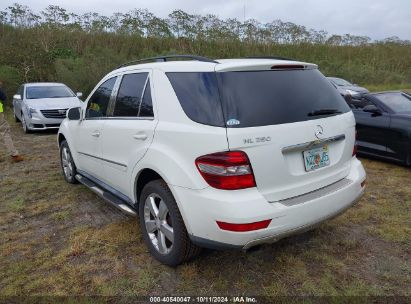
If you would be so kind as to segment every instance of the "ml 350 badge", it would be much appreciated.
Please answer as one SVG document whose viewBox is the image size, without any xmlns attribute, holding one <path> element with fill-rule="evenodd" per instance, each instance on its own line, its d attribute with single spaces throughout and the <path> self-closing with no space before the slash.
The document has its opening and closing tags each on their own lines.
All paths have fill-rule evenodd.
<svg viewBox="0 0 411 304">
<path fill-rule="evenodd" d="M 330 164 L 329 153 L 328 145 L 324 145 L 323 147 L 309 150 L 303 152 L 304 161 L 305 167 L 305 169 L 307 172 L 315 170 L 329 165 Z"/>
</svg>

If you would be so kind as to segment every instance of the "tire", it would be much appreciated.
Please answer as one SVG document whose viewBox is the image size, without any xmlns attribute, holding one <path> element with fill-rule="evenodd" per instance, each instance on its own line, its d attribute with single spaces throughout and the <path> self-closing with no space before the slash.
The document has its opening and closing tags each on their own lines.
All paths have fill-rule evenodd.
<svg viewBox="0 0 411 304">
<path fill-rule="evenodd" d="M 143 189 L 140 197 L 139 212 L 140 225 L 142 234 L 151 254 L 160 262 L 169 266 L 176 266 L 191 259 L 200 253 L 201 249 L 190 241 L 184 222 L 175 200 L 170 190 L 165 182 L 159 179 L 147 183 Z M 155 208 L 152 207 L 154 202 Z"/>
<path fill-rule="evenodd" d="M 77 184 L 78 182 L 76 178 L 75 177 L 77 173 L 76 167 L 73 159 L 71 153 L 70 149 L 66 140 L 63 140 L 61 144 L 60 145 L 60 159 L 62 171 L 65 181 L 72 184 Z"/>
<path fill-rule="evenodd" d="M 31 131 L 27 126 L 27 124 L 23 113 L 21 113 L 21 125 L 22 123 L 23 132 L 27 134 L 31 133 Z"/>
<path fill-rule="evenodd" d="M 408 155 L 405 161 L 405 165 L 409 167 L 411 167 L 411 150 L 408 154 Z"/>
<path fill-rule="evenodd" d="M 13 108 L 13 113 L 14 119 L 16 123 L 20 122 L 20 121 L 16 115 L 14 110 Z"/>
</svg>

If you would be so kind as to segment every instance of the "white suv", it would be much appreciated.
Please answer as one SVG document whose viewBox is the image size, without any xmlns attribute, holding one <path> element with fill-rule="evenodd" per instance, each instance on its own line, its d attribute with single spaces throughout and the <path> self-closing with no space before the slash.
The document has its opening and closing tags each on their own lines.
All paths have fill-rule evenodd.
<svg viewBox="0 0 411 304">
<path fill-rule="evenodd" d="M 142 233 L 151 253 L 160 261 L 169 265 L 180 264 L 198 253 L 200 247 L 247 249 L 258 244 L 272 242 L 294 233 L 306 230 L 323 221 L 335 216 L 354 204 L 363 194 L 366 175 L 361 163 L 355 156 L 355 122 L 353 114 L 339 93 L 319 71 L 316 65 L 277 58 L 211 60 L 203 57 L 186 55 L 157 57 L 147 63 L 133 62 L 117 69 L 105 76 L 86 100 L 84 108 L 70 109 L 59 130 L 58 139 L 64 176 L 69 183 L 80 181 L 112 204 L 128 213 L 138 214 Z M 192 60 L 177 60 L 173 57 L 185 57 Z"/>
</svg>

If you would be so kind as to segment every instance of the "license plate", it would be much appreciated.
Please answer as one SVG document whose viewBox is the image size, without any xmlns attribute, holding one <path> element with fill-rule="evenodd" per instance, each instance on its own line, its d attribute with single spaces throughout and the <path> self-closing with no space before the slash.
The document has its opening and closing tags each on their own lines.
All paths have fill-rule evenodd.
<svg viewBox="0 0 411 304">
<path fill-rule="evenodd" d="M 323 147 L 305 151 L 303 151 L 303 155 L 304 159 L 305 169 L 307 172 L 315 170 L 329 165 L 330 163 L 328 146 L 324 145 Z"/>
</svg>

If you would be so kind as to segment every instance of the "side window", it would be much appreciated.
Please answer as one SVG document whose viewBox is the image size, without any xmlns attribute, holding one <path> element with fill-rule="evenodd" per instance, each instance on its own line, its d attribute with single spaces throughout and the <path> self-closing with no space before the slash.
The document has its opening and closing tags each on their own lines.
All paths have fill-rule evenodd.
<svg viewBox="0 0 411 304">
<path fill-rule="evenodd" d="M 221 104 L 216 73 L 214 72 L 168 72 L 166 74 L 173 88 L 182 108 L 187 116 L 194 121 L 202 124 L 221 127 L 225 127 L 223 112 L 221 109 Z"/>
<path fill-rule="evenodd" d="M 86 118 L 101 117 L 105 117 L 109 103 L 111 94 L 117 77 L 114 77 L 107 80 L 102 84 L 100 86 L 94 93 L 89 100 L 86 113 Z"/>
<path fill-rule="evenodd" d="M 139 113 L 139 117 L 154 117 L 152 102 L 151 94 L 150 81 L 148 79 L 145 90 L 141 104 Z"/>
<path fill-rule="evenodd" d="M 123 76 L 116 100 L 114 109 L 113 116 L 120 117 L 137 117 L 139 112 L 139 108 L 143 94 L 144 87 L 147 81 L 148 73 L 137 73 L 133 74 L 127 74 Z"/>
</svg>

